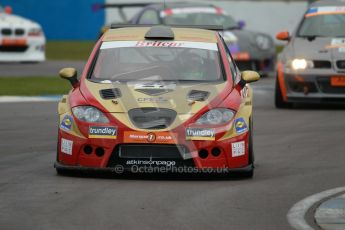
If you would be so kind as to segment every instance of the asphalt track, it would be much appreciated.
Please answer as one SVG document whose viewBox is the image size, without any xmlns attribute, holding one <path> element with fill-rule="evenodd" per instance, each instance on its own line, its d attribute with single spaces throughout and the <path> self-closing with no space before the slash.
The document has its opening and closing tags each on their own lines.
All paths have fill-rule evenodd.
<svg viewBox="0 0 345 230">
<path fill-rule="evenodd" d="M 240 179 L 236 178 L 226 179 L 184 177 L 170 178 L 158 177 L 154 178 L 133 176 L 75 176 L 65 177 L 56 175 L 53 165 L 55 158 L 57 121 L 56 102 L 16 103 L 0 103 L 0 147 L 1 151 L 0 168 L 0 229 L 51 229 L 140 229 L 145 230 L 160 229 L 273 230 L 291 229 L 286 217 L 289 210 L 295 203 L 310 195 L 335 187 L 344 186 L 345 178 L 345 107 L 302 106 L 289 110 L 276 110 L 273 105 L 273 79 L 264 79 L 255 87 L 255 136 L 256 171 L 253 179 Z"/>
<path fill-rule="evenodd" d="M 46 62 L 38 63 L 0 63 L 0 77 L 14 77 L 19 76 L 23 77 L 36 76 L 46 76 L 50 77 L 53 76 L 57 76 L 59 71 L 63 68 L 68 67 L 73 67 L 77 69 L 78 73 L 82 73 L 81 72 L 85 64 L 85 61 L 44 61 Z"/>
</svg>

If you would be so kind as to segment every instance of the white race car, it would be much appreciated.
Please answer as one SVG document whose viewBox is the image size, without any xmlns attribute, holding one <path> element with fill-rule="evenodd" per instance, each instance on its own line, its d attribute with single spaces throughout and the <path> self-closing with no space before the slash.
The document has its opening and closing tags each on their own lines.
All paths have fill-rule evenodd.
<svg viewBox="0 0 345 230">
<path fill-rule="evenodd" d="M 41 26 L 37 23 L 25 18 L 11 14 L 11 8 L 9 7 L 2 8 L 0 5 L 0 62 L 40 62 L 45 61 L 45 47 L 46 39 L 43 32 Z"/>
</svg>

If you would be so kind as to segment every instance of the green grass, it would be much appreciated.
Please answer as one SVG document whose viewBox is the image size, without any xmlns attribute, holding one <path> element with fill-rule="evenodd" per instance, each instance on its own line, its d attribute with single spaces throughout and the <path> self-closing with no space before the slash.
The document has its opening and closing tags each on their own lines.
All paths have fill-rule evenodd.
<svg viewBox="0 0 345 230">
<path fill-rule="evenodd" d="M 282 51 L 284 47 L 283 45 L 277 45 L 276 48 L 276 52 L 278 55 L 281 51 L 282 53 Z"/>
<path fill-rule="evenodd" d="M 95 41 L 48 41 L 46 45 L 46 51 L 47 59 L 50 60 L 87 60 L 95 44 Z"/>
<path fill-rule="evenodd" d="M 48 95 L 59 95 L 67 93 L 71 89 L 71 85 L 68 81 L 61 79 L 57 77 L 0 77 L 0 96 L 8 95 L 25 96 Z"/>
</svg>

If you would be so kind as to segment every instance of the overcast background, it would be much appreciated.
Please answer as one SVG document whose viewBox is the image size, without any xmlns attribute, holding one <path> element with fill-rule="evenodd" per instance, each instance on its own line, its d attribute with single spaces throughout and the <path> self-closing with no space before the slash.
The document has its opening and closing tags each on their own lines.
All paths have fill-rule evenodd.
<svg viewBox="0 0 345 230">
<path fill-rule="evenodd" d="M 237 20 L 242 20 L 246 21 L 246 29 L 264 32 L 269 34 L 274 37 L 276 33 L 282 30 L 289 30 L 291 33 L 295 28 L 306 10 L 308 5 L 307 1 L 242 1 L 238 0 L 236 1 L 204 1 L 202 2 L 214 4 L 223 8 Z M 119 21 L 119 15 L 117 10 L 113 9 L 106 9 L 106 21 L 108 24 L 114 22 Z M 139 10 L 132 10 L 134 9 L 124 11 L 130 16 Z M 152 1 L 142 1 L 128 0 L 125 2 L 154 2 Z M 120 3 L 116 0 L 107 0 L 107 3 Z M 156 2 L 163 2 L 161 1 L 153 1 Z M 172 2 L 171 0 L 166 2 Z"/>
</svg>

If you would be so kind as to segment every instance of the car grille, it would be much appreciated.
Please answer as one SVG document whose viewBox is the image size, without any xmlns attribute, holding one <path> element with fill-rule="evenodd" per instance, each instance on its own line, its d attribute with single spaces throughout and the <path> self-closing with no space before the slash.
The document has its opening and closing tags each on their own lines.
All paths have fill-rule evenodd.
<svg viewBox="0 0 345 230">
<path fill-rule="evenodd" d="M 332 65 L 330 61 L 315 60 L 313 61 L 314 67 L 314 68 L 319 69 L 329 69 L 333 66 Z"/>
<path fill-rule="evenodd" d="M 28 46 L 0 46 L 0 52 L 25 52 L 28 48 Z"/>
<path fill-rule="evenodd" d="M 132 109 L 128 112 L 130 119 L 134 125 L 138 128 L 143 129 L 163 129 L 168 127 L 172 124 L 175 119 L 177 114 L 176 111 L 170 109 L 158 108 L 135 108 L 137 109 Z"/>
<path fill-rule="evenodd" d="M 182 145 L 172 145 L 144 144 L 146 145 L 140 144 L 122 144 L 116 146 L 113 151 L 108 163 L 107 167 L 114 167 L 117 165 L 126 165 L 127 160 L 144 160 L 153 161 L 157 160 L 162 161 L 175 161 L 177 165 L 174 166 L 194 166 L 194 162 L 189 152 L 188 148 Z"/>
<path fill-rule="evenodd" d="M 3 28 L 1 31 L 1 35 L 8 36 L 12 35 L 12 29 L 8 28 Z"/>
<path fill-rule="evenodd" d="M 4 28 L 2 29 L 1 30 L 1 35 L 6 36 L 10 36 L 14 34 L 14 35 L 19 36 L 23 36 L 25 34 L 25 30 L 22 28 L 18 28 L 14 29 L 10 28 Z"/>
<path fill-rule="evenodd" d="M 315 84 L 316 83 L 310 82 L 306 82 L 292 81 L 288 81 L 289 87 L 292 91 L 301 93 L 302 91 L 303 93 L 306 87 L 308 89 L 308 93 L 313 93 L 318 92 L 317 88 Z"/>
<path fill-rule="evenodd" d="M 345 60 L 340 60 L 336 62 L 336 64 L 337 68 L 341 70 L 345 70 Z"/>
<path fill-rule="evenodd" d="M 345 87 L 333 87 L 330 83 L 330 78 L 319 78 L 317 81 L 320 89 L 323 93 L 334 94 L 345 94 Z"/>
<path fill-rule="evenodd" d="M 25 30 L 23 29 L 15 29 L 15 35 L 18 36 L 23 36 L 25 34 Z"/>
</svg>

